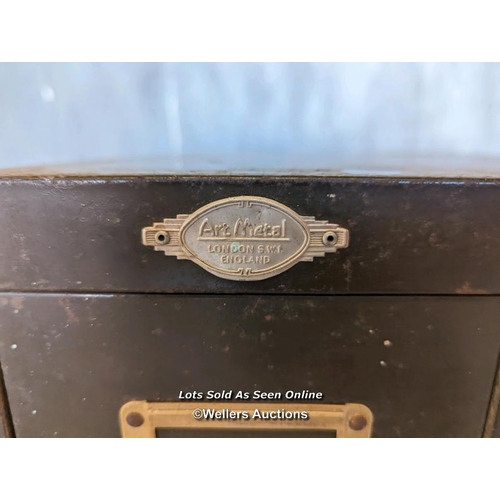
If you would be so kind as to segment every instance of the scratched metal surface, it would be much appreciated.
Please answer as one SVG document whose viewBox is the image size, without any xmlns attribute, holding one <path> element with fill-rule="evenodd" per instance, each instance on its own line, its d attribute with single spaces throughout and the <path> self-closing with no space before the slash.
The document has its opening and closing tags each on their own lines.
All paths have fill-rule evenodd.
<svg viewBox="0 0 500 500">
<path fill-rule="evenodd" d="M 36 164 L 48 164 L 111 158 L 128 158 L 199 153 L 208 154 L 253 152 L 299 154 L 311 153 L 372 155 L 397 153 L 496 156 L 500 151 L 500 64 L 445 64 L 441 63 L 389 64 L 341 64 L 325 63 L 303 64 L 85 64 L 0 64 L 0 168 Z M 472 164 L 471 173 L 480 172 L 481 164 Z"/>
</svg>

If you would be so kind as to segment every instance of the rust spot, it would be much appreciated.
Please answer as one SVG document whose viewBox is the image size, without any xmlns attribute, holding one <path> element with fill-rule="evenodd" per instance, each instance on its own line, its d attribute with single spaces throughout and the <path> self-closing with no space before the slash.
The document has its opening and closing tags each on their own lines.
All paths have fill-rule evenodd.
<svg viewBox="0 0 500 500">
<path fill-rule="evenodd" d="M 485 294 L 489 293 L 486 290 L 482 289 L 473 288 L 470 284 L 469 282 L 465 282 L 463 285 L 455 290 L 457 294 Z"/>
<path fill-rule="evenodd" d="M 59 304 L 63 307 L 65 311 L 67 316 L 67 320 L 69 324 L 78 324 L 80 321 L 77 315 L 73 312 L 71 308 L 70 303 L 67 298 L 60 298 L 59 300 Z"/>
<path fill-rule="evenodd" d="M 24 297 L 22 296 L 18 296 L 20 297 L 16 297 L 12 298 L 10 302 L 12 306 L 13 307 L 17 309 L 22 309 L 24 300 Z"/>
<path fill-rule="evenodd" d="M 224 345 L 226 346 L 223 346 L 221 350 L 222 350 L 222 352 L 226 353 L 230 351 L 230 346 L 228 345 Z"/>
<path fill-rule="evenodd" d="M 266 314 L 264 318 L 265 320 L 266 321 L 272 321 L 274 318 L 275 317 L 271 314 L 267 314 L 267 316 Z"/>
<path fill-rule="evenodd" d="M 226 335 L 226 331 L 224 330 L 222 330 L 221 334 L 221 338 L 222 337 Z"/>
</svg>

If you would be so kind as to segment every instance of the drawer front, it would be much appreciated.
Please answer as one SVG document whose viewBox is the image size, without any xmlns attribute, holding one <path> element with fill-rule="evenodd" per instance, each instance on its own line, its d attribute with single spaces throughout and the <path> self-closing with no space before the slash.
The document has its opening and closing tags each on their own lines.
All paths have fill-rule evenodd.
<svg viewBox="0 0 500 500">
<path fill-rule="evenodd" d="M 83 178 L 79 179 L 0 179 L 0 233 L 9 237 L 0 238 L 0 291 L 115 292 L 309 294 L 500 294 L 500 227 L 497 216 L 500 197 L 500 184 L 496 181 L 449 180 L 238 177 L 174 177 Z M 309 262 L 301 262 L 279 275 L 260 281 L 231 281 L 214 276 L 191 261 L 168 257 L 141 243 L 141 229 L 179 214 L 189 214 L 214 201 L 244 195 L 267 197 L 287 206 L 301 216 L 311 216 L 337 224 L 350 231 L 349 247 Z"/>
<path fill-rule="evenodd" d="M 119 408 L 130 400 L 179 401 L 180 391 L 259 391 L 285 393 L 289 391 L 323 392 L 322 400 L 294 402 L 326 404 L 361 403 L 371 409 L 374 417 L 374 437 L 462 437 L 482 436 L 500 348 L 500 297 L 383 297 L 233 296 L 26 294 L 0 294 L 0 354 L 17 437 L 119 436 Z"/>
</svg>

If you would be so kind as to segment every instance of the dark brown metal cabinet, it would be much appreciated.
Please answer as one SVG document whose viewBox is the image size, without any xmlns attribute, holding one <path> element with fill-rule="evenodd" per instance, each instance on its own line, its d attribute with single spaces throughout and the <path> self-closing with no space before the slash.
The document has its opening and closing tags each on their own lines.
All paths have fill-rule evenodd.
<svg viewBox="0 0 500 500">
<path fill-rule="evenodd" d="M 17 437 L 119 436 L 118 410 L 130 400 L 177 401 L 180 391 L 241 390 L 323 392 L 322 404 L 363 403 L 374 415 L 373 437 L 476 437 L 498 434 L 496 378 L 500 348 L 500 226 L 499 222 L 500 184 L 496 179 L 447 177 L 415 177 L 407 168 L 401 176 L 383 177 L 349 176 L 333 170 L 312 175 L 266 175 L 248 172 L 161 175 L 136 166 L 106 168 L 99 175 L 89 170 L 6 172 L 0 183 L 0 358 L 7 396 L 2 404 Z M 350 230 L 350 247 L 310 262 L 301 262 L 281 274 L 262 281 L 230 281 L 214 276 L 190 261 L 165 256 L 141 244 L 141 229 L 163 218 L 190 213 L 212 201 L 242 195 L 271 198 L 300 213 L 337 223 Z"/>
</svg>

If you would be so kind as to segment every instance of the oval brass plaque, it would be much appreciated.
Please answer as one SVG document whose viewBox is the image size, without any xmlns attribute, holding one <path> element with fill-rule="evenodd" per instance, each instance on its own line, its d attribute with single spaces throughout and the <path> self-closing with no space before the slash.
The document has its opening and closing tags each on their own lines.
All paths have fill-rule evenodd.
<svg viewBox="0 0 500 500">
<path fill-rule="evenodd" d="M 188 215 L 178 215 L 176 219 L 166 219 L 161 223 L 143 229 L 142 236 L 143 244 L 181 259 L 190 259 L 209 272 L 219 277 L 234 280 L 262 280 L 276 275 L 288 269 L 300 261 L 312 261 L 314 257 L 323 256 L 328 252 L 333 252 L 348 245 L 348 231 L 325 221 L 316 221 L 314 217 L 303 217 L 279 202 L 266 198 L 251 196 L 242 196 L 215 201 Z"/>
</svg>

